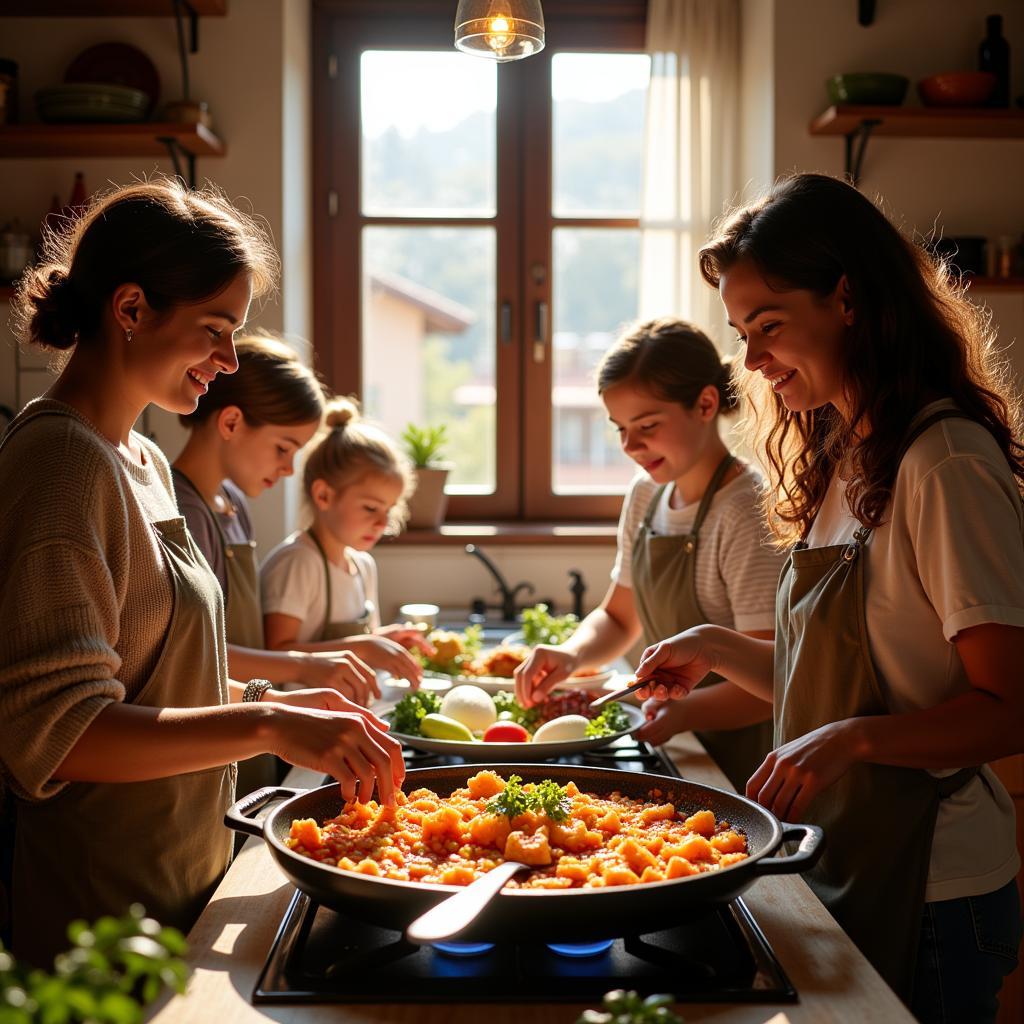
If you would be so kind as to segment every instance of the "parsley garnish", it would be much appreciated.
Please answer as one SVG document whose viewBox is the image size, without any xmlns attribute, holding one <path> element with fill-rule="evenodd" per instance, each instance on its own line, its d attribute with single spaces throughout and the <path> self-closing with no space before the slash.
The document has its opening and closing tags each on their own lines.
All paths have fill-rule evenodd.
<svg viewBox="0 0 1024 1024">
<path fill-rule="evenodd" d="M 541 707 L 537 706 L 527 709 L 518 704 L 512 692 L 508 691 L 500 691 L 491 695 L 499 718 L 503 713 L 507 713 L 505 720 L 511 721 L 521 725 L 532 733 L 536 726 L 541 713 Z"/>
<path fill-rule="evenodd" d="M 391 717 L 391 725 L 395 733 L 410 736 L 421 736 L 420 722 L 425 715 L 440 712 L 441 700 L 435 692 L 421 691 L 409 693 L 397 703 Z"/>
<path fill-rule="evenodd" d="M 507 816 L 510 820 L 528 811 L 543 813 L 555 821 L 563 821 L 569 816 L 570 800 L 564 788 L 549 778 L 537 784 L 531 792 L 523 789 L 521 777 L 513 774 L 509 777 L 503 792 L 485 805 L 485 811 L 492 814 Z"/>
<path fill-rule="evenodd" d="M 627 730 L 631 722 L 619 702 L 613 702 L 605 707 L 602 713 L 588 723 L 584 734 L 587 738 L 608 736 Z"/>
</svg>

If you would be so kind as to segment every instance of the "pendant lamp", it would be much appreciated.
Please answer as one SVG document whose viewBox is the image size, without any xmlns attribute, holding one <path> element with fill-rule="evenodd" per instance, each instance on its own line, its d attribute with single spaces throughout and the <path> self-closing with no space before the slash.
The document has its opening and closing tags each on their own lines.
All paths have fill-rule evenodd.
<svg viewBox="0 0 1024 1024">
<path fill-rule="evenodd" d="M 455 22 L 455 47 L 466 53 L 502 62 L 525 58 L 541 51 L 545 44 L 544 20 L 540 0 L 459 0 Z"/>
</svg>

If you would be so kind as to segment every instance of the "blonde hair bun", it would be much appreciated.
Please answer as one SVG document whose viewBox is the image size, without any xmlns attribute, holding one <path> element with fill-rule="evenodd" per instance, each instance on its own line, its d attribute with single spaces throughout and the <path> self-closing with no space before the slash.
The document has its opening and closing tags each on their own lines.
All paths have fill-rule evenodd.
<svg viewBox="0 0 1024 1024">
<path fill-rule="evenodd" d="M 328 403 L 324 417 L 324 425 L 328 430 L 343 429 L 351 423 L 358 421 L 360 417 L 358 405 L 354 399 L 341 397 L 336 397 Z"/>
</svg>

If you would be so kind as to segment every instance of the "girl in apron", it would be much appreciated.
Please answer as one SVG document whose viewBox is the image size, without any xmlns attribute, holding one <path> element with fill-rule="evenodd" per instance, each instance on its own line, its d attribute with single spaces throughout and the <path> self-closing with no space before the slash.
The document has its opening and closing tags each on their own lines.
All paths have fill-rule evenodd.
<svg viewBox="0 0 1024 1024">
<path fill-rule="evenodd" d="M 325 434 L 309 452 L 304 467 L 303 487 L 312 522 L 308 529 L 294 533 L 270 553 L 260 572 L 266 643 L 273 650 L 321 651 L 349 650 L 370 666 L 418 686 L 423 674 L 420 664 L 409 652 L 414 648 L 433 655 L 433 649 L 419 630 L 398 624 L 381 626 L 376 565 L 369 551 L 386 532 L 400 531 L 406 512 L 405 500 L 414 484 L 408 464 L 388 435 L 361 421 L 354 401 L 338 398 L 330 402 L 324 420 Z"/>
<path fill-rule="evenodd" d="M 311 440 L 320 425 L 324 405 L 322 385 L 286 343 L 261 333 L 236 340 L 237 372 L 215 379 L 193 413 L 179 418 L 191 433 L 172 468 L 179 507 L 197 544 L 218 579 L 225 599 L 229 673 L 236 679 L 265 678 L 273 682 L 331 687 L 365 707 L 378 692 L 374 673 L 353 654 L 315 655 L 291 651 L 265 650 L 255 535 L 247 502 L 292 474 L 296 453 Z"/>
<path fill-rule="evenodd" d="M 404 776 L 400 749 L 376 718 L 331 690 L 270 691 L 266 682 L 233 683 L 228 678 L 221 591 L 175 507 L 169 467 L 158 447 L 131 428 L 149 402 L 178 415 L 192 412 L 214 378 L 237 368 L 231 334 L 247 317 L 251 298 L 271 288 L 278 260 L 261 229 L 214 190 L 188 190 L 174 180 L 157 180 L 112 191 L 98 200 L 63 233 L 48 235 L 43 261 L 23 274 L 14 306 L 20 337 L 63 358 L 60 375 L 43 397 L 26 405 L 0 444 L 0 562 L 6 569 L 0 596 L 0 744 L 4 795 L 15 807 L 12 885 L 13 953 L 43 967 L 66 945 L 70 920 L 122 914 L 137 901 L 163 923 L 188 930 L 227 867 L 233 841 L 222 820 L 234 794 L 234 760 L 264 751 L 337 775 L 347 798 L 369 796 L 376 781 L 385 800 Z"/>
<path fill-rule="evenodd" d="M 711 666 L 738 685 L 774 701 L 775 748 L 749 782 L 746 793 L 785 820 L 815 822 L 826 830 L 827 851 L 806 879 L 872 963 L 923 1022 L 993 1022 L 1000 984 L 1016 965 L 1021 932 L 1013 803 L 987 763 L 1024 750 L 1024 514 L 1020 494 L 1024 460 L 1005 378 L 995 360 L 989 321 L 963 298 L 958 283 L 851 186 L 828 177 L 801 174 L 776 185 L 763 200 L 735 214 L 701 253 L 702 274 L 719 292 L 744 346 L 748 396 L 760 413 L 758 446 L 771 475 L 766 507 L 789 554 L 779 583 L 775 645 L 712 626 L 688 631 L 646 651 L 637 674 L 652 679 L 656 697 L 681 696 Z"/>
<path fill-rule="evenodd" d="M 719 433 L 719 418 L 732 412 L 737 403 L 730 387 L 730 374 L 709 338 L 695 326 L 667 317 L 636 325 L 607 352 L 598 369 L 598 390 L 627 455 L 642 469 L 631 485 L 623 505 L 611 585 L 601 605 L 584 619 L 572 637 L 561 646 L 539 645 L 516 672 L 516 698 L 529 707 L 579 668 L 598 666 L 626 652 L 642 636 L 646 645 L 700 623 L 716 623 L 761 639 L 773 636 L 775 587 L 782 559 L 769 543 L 757 508 L 761 479 L 729 452 Z M 683 706 L 649 702 L 649 721 L 636 736 L 660 744 L 682 729 L 692 729 L 735 786 L 741 790 L 771 747 L 771 704 L 709 672 L 699 693 Z"/>
</svg>

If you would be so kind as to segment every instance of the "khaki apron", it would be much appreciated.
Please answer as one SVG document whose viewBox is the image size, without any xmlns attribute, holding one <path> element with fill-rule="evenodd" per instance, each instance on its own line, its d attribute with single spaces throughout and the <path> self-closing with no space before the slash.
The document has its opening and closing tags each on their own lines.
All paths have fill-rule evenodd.
<svg viewBox="0 0 1024 1024">
<path fill-rule="evenodd" d="M 804 879 L 887 982 L 909 1005 L 938 803 L 963 787 L 979 770 L 973 766 L 939 779 L 925 770 L 858 763 L 812 802 L 803 819 L 824 828 L 827 842 L 822 858 Z M 798 542 L 783 568 L 778 591 L 774 670 L 775 744 L 779 746 L 824 725 L 856 716 L 889 714 L 885 685 L 872 662 L 865 618 L 864 549 L 872 530 L 861 526 L 849 544 L 809 548 Z M 915 438 L 939 419 L 964 416 L 955 410 L 939 410 L 913 429 L 898 455 L 899 462 Z"/>
<path fill-rule="evenodd" d="M 228 643 L 241 647 L 260 650 L 265 648 L 258 567 L 256 555 L 256 544 L 254 540 L 238 543 L 229 543 L 216 513 L 207 503 L 190 479 L 176 467 L 173 472 L 180 476 L 202 500 L 217 534 L 226 565 L 226 584 L 224 596 L 226 611 L 226 631 Z"/>
<path fill-rule="evenodd" d="M 238 647 L 260 650 L 265 648 L 263 618 L 255 540 L 237 543 L 228 542 L 215 511 L 208 505 L 195 485 L 179 468 L 174 470 L 201 499 L 215 529 L 225 562 L 226 572 L 226 586 L 224 594 L 227 642 Z M 273 754 L 262 754 L 238 762 L 237 792 L 243 795 L 269 785 L 275 785 L 283 778 L 282 763 Z M 235 842 L 236 852 L 244 842 L 244 836 L 238 835 Z"/>
<path fill-rule="evenodd" d="M 689 628 L 707 623 L 708 619 L 700 606 L 696 590 L 696 565 L 699 533 L 714 496 L 735 459 L 730 453 L 719 464 L 702 498 L 690 534 L 657 537 L 651 530 L 651 524 L 666 485 L 659 488 L 650 503 L 643 523 L 634 541 L 631 568 L 635 604 L 642 627 L 645 644 L 650 645 Z M 772 724 L 767 721 L 736 729 L 696 733 L 698 738 L 735 788 L 742 793 L 749 778 L 760 765 L 771 748 Z M 721 676 L 711 673 L 697 685 L 713 685 L 723 681 Z"/>
<path fill-rule="evenodd" d="M 318 642 L 341 639 L 351 636 L 370 633 L 370 604 L 368 600 L 364 603 L 364 613 L 356 622 L 332 621 L 332 590 L 330 566 L 325 550 L 311 528 L 307 532 L 320 554 L 324 570 L 326 605 L 324 621 L 316 638 Z M 356 571 L 363 586 L 364 596 L 367 591 L 366 582 L 356 561 Z"/>
<path fill-rule="evenodd" d="M 51 799 L 37 802 L 18 800 L 13 878 L 14 954 L 40 966 L 49 966 L 55 952 L 67 949 L 66 926 L 73 919 L 122 914 L 136 901 L 161 923 L 189 930 L 229 865 L 234 837 L 223 825 L 224 813 L 234 800 L 235 765 L 226 765 L 181 775 L 135 783 L 70 783 Z M 188 532 L 183 517 L 152 524 L 173 583 L 174 607 L 165 640 L 153 672 L 132 704 L 151 707 L 198 707 L 229 703 L 220 587 Z"/>
</svg>

